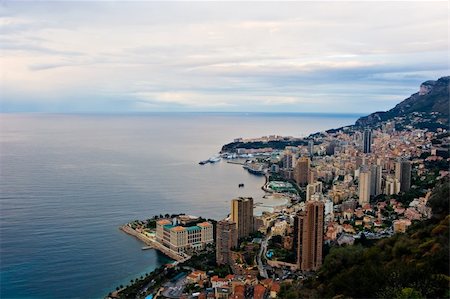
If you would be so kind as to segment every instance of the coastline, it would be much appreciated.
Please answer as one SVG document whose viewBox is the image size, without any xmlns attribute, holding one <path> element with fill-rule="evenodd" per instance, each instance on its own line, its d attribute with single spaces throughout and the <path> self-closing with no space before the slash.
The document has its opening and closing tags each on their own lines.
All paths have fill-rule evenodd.
<svg viewBox="0 0 450 299">
<path fill-rule="evenodd" d="M 128 234 L 138 239 L 148 246 L 149 247 L 144 247 L 141 249 L 154 249 L 159 251 L 168 257 L 174 260 L 174 263 L 178 263 L 183 262 L 189 259 L 191 257 L 189 256 L 182 256 L 163 246 L 158 243 L 154 240 L 135 230 L 126 224 L 121 226 L 118 228 L 127 234 Z"/>
</svg>

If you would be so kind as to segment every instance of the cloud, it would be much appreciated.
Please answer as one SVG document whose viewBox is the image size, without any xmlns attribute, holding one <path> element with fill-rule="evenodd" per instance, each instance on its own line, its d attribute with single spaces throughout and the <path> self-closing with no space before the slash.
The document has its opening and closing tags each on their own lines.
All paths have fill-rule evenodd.
<svg viewBox="0 0 450 299">
<path fill-rule="evenodd" d="M 0 66 L 2 70 L 2 95 L 9 107 L 20 106 L 25 102 L 33 102 L 32 110 L 47 109 L 49 103 L 59 102 L 58 107 L 73 107 L 73 95 L 77 96 L 77 108 L 96 109 L 102 112 L 101 103 L 127 111 L 164 109 L 193 110 L 229 110 L 330 111 L 365 112 L 390 108 L 391 102 L 400 100 L 415 92 L 422 81 L 448 75 L 448 41 L 447 28 L 449 15 L 446 2 L 429 3 L 415 2 L 320 2 L 248 3 L 202 2 L 194 3 L 172 2 L 38 2 L 1 2 L 0 7 Z M 361 101 L 367 101 L 368 105 L 360 105 Z"/>
</svg>

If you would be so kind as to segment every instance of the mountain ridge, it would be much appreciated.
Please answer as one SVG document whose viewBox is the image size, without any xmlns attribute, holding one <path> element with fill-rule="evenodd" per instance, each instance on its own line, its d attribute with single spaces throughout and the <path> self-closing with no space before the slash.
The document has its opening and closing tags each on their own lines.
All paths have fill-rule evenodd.
<svg viewBox="0 0 450 299">
<path fill-rule="evenodd" d="M 397 117 L 405 116 L 413 112 L 430 113 L 436 112 L 439 113 L 439 119 L 444 123 L 448 124 L 450 111 L 449 100 L 449 94 L 450 76 L 440 77 L 437 81 L 431 80 L 423 82 L 420 86 L 419 91 L 413 94 L 398 104 L 393 108 L 387 111 L 378 111 L 358 119 L 355 124 L 357 126 L 363 127 L 375 125 L 383 121 L 387 121 Z"/>
</svg>

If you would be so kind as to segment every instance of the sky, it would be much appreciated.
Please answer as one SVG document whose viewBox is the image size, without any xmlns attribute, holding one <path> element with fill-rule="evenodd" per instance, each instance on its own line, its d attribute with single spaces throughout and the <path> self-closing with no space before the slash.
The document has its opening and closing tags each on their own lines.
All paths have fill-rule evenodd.
<svg viewBox="0 0 450 299">
<path fill-rule="evenodd" d="M 272 112 L 366 113 L 389 109 L 418 90 L 420 83 L 449 75 L 449 2 L 414 1 L 372 2 L 315 1 L 283 2 L 182 2 L 116 1 L 34 2 L 1 0 L 0 5 L 0 112 L 96 112 L 104 113 L 176 111 Z"/>
</svg>

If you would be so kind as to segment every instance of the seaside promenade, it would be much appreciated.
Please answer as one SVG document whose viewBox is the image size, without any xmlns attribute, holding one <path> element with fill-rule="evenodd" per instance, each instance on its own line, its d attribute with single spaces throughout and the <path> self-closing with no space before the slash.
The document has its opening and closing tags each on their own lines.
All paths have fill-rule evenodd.
<svg viewBox="0 0 450 299">
<path fill-rule="evenodd" d="M 180 263 L 190 259 L 191 257 L 188 255 L 181 255 L 171 250 L 158 242 L 153 238 L 146 236 L 146 235 L 135 230 L 126 224 L 126 225 L 121 226 L 120 229 L 126 233 L 135 237 L 143 242 L 150 248 L 152 248 L 158 250 L 172 259 Z"/>
</svg>

